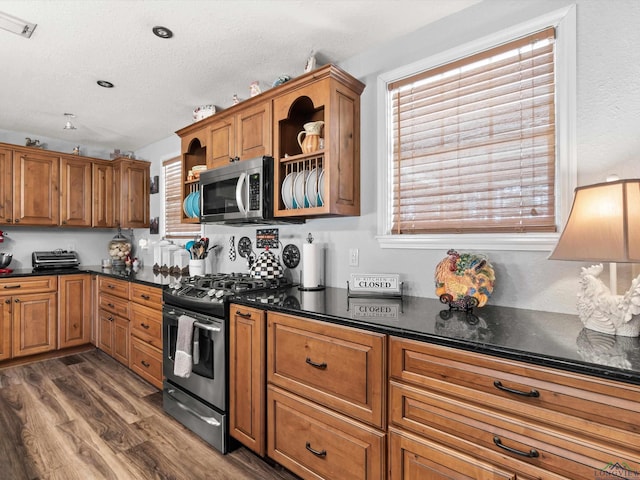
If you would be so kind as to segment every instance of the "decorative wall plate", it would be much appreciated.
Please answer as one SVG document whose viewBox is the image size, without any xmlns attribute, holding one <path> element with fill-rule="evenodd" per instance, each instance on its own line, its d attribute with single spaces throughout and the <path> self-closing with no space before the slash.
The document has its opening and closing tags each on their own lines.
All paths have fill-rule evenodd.
<svg viewBox="0 0 640 480">
<path fill-rule="evenodd" d="M 295 268 L 299 265 L 300 261 L 300 250 L 295 244 L 289 244 L 284 247 L 282 254 L 282 258 L 284 265 L 288 268 Z"/>
</svg>

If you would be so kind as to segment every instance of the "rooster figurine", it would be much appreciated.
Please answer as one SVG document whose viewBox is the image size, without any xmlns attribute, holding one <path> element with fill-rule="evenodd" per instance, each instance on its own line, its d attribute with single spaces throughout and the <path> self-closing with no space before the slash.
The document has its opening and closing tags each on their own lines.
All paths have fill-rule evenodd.
<svg viewBox="0 0 640 480">
<path fill-rule="evenodd" d="M 578 315 L 586 328 L 603 333 L 631 337 L 637 337 L 640 333 L 640 276 L 634 279 L 629 290 L 623 295 L 616 295 L 598 278 L 603 270 L 603 264 L 581 268 L 577 306 Z"/>
<path fill-rule="evenodd" d="M 447 252 L 447 256 L 436 267 L 435 275 L 436 295 L 440 298 L 441 302 L 449 304 L 450 308 L 469 310 L 475 306 L 481 307 L 485 305 L 493 291 L 495 276 L 493 268 L 485 257 L 469 253 L 460 254 L 452 249 Z"/>
</svg>

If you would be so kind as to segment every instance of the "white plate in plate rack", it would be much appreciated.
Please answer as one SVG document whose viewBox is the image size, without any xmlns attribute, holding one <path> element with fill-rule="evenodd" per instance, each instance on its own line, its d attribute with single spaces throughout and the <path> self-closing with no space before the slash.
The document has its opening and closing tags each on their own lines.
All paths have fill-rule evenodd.
<svg viewBox="0 0 640 480">
<path fill-rule="evenodd" d="M 305 195 L 305 199 L 310 207 L 314 207 L 318 206 L 318 168 L 315 168 L 310 171 L 306 181 Z"/>
<path fill-rule="evenodd" d="M 294 208 L 308 208 L 309 206 L 308 202 L 305 196 L 305 185 L 309 172 L 308 170 L 303 170 L 297 174 L 294 181 L 294 186 L 293 190 L 294 196 Z"/>
<path fill-rule="evenodd" d="M 318 206 L 322 206 L 324 205 L 325 185 L 325 173 L 324 169 L 321 169 L 318 180 Z"/>
<path fill-rule="evenodd" d="M 292 172 L 287 175 L 284 180 L 282 184 L 282 190 L 281 195 L 286 208 L 289 209 L 295 208 L 293 206 L 293 183 L 296 172 Z"/>
</svg>

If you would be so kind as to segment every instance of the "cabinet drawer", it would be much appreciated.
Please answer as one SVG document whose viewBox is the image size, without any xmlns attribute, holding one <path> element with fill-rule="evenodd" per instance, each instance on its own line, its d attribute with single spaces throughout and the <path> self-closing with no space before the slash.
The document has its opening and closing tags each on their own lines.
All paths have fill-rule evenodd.
<svg viewBox="0 0 640 480">
<path fill-rule="evenodd" d="M 152 287 L 135 283 L 130 283 L 130 300 L 142 305 L 160 310 L 162 307 L 162 290 L 156 287 Z"/>
<path fill-rule="evenodd" d="M 292 316 L 268 312 L 267 353 L 267 374 L 269 382 L 340 412 L 379 428 L 386 428 L 385 335 L 366 332 L 357 329 L 324 323 Z"/>
<path fill-rule="evenodd" d="M 57 276 L 34 276 L 32 277 L 22 277 L 10 280 L 8 279 L 0 280 L 0 294 L 5 295 L 12 295 L 28 293 L 38 293 L 58 290 L 57 289 Z"/>
<path fill-rule="evenodd" d="M 162 312 L 132 302 L 131 307 L 131 331 L 133 335 L 157 348 L 162 349 Z"/>
<path fill-rule="evenodd" d="M 541 468 L 546 471 L 571 478 L 593 478 L 597 471 L 603 468 L 612 460 L 629 465 L 635 470 L 640 469 L 640 457 L 628 449 L 615 449 L 607 442 L 591 442 L 577 435 L 573 435 L 533 422 L 528 422 L 510 415 L 423 389 L 399 384 L 392 380 L 390 387 L 390 423 L 395 426 L 421 434 L 428 438 L 454 444 L 467 454 L 499 463 L 504 456 L 510 457 L 509 464 L 526 468 L 522 464 Z"/>
<path fill-rule="evenodd" d="M 98 275 L 98 287 L 99 291 L 111 294 L 122 298 L 129 299 L 129 282 L 127 281 L 112 278 L 101 275 Z"/>
<path fill-rule="evenodd" d="M 127 319 L 129 318 L 129 301 L 122 298 L 118 297 L 105 293 L 101 291 L 99 294 L 98 305 L 100 309 L 106 310 L 115 314 L 123 317 Z"/>
<path fill-rule="evenodd" d="M 497 468 L 492 465 L 450 449 L 442 445 L 413 436 L 390 428 L 389 439 L 390 479 L 418 479 L 449 480 L 453 478 L 463 480 L 514 480 L 518 477 L 513 473 Z"/>
<path fill-rule="evenodd" d="M 624 448 L 632 448 L 640 455 L 640 387 L 629 384 L 601 379 L 485 355 L 409 340 L 391 337 L 390 342 L 390 376 L 394 378 L 468 401 L 483 405 L 536 422 L 542 422 L 552 428 L 561 428 L 580 436 L 589 436 L 595 441 L 607 441 Z"/>
<path fill-rule="evenodd" d="M 139 375 L 156 387 L 162 390 L 162 351 L 149 345 L 135 337 L 131 337 L 131 347 L 130 368 Z"/>
<path fill-rule="evenodd" d="M 268 456 L 303 478 L 324 479 L 340 478 L 373 480 L 385 478 L 385 434 L 341 415 L 337 414 L 275 387 L 269 385 L 267 394 L 268 414 Z"/>
</svg>

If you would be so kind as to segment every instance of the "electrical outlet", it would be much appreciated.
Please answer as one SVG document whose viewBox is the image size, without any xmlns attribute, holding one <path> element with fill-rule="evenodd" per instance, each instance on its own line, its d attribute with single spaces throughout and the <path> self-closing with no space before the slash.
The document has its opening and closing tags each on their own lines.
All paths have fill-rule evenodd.
<svg viewBox="0 0 640 480">
<path fill-rule="evenodd" d="M 353 248 L 349 250 L 349 266 L 358 266 L 359 264 L 359 249 L 355 248 Z"/>
</svg>

